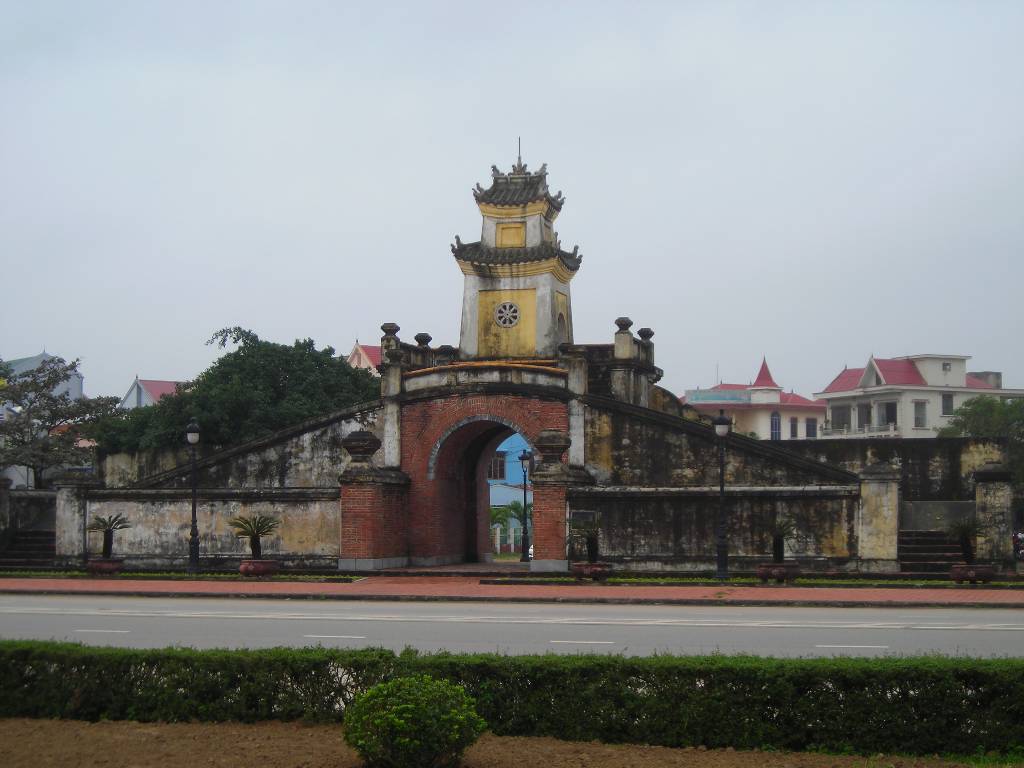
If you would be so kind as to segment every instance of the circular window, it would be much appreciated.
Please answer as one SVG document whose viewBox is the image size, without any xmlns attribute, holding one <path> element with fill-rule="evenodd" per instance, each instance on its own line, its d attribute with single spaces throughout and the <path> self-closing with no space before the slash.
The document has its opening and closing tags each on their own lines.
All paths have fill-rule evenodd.
<svg viewBox="0 0 1024 768">
<path fill-rule="evenodd" d="M 513 327 L 518 323 L 520 316 L 520 312 L 518 306 L 511 302 L 505 302 L 498 305 L 495 309 L 495 321 L 500 327 L 507 328 Z"/>
</svg>

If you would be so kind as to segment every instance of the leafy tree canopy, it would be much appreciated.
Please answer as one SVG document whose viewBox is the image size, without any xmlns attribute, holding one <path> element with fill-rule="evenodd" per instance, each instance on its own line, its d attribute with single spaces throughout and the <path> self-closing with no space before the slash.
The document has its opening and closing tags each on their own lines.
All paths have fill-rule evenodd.
<svg viewBox="0 0 1024 768">
<path fill-rule="evenodd" d="M 1004 438 L 1007 442 L 1009 464 L 1014 474 L 1015 484 L 1020 488 L 1024 483 L 1024 399 L 1013 399 L 1005 400 L 988 396 L 980 396 L 971 399 L 955 411 L 949 425 L 939 430 L 939 435 L 947 437 L 956 436 Z"/>
<path fill-rule="evenodd" d="M 97 420 L 115 412 L 119 400 L 109 397 L 72 399 L 65 385 L 78 371 L 79 359 L 69 362 L 57 357 L 42 360 L 38 368 L 13 374 L 9 366 L 0 361 L 0 401 L 6 409 L 4 420 L 0 421 L 0 467 L 25 466 L 33 470 L 35 487 L 43 487 L 45 470 L 62 466 L 79 466 L 92 462 L 91 446 L 83 437 Z"/>
<path fill-rule="evenodd" d="M 207 343 L 223 348 L 232 343 L 238 348 L 223 355 L 195 379 L 180 386 L 176 394 L 164 397 L 154 406 L 134 409 L 102 422 L 93 433 L 105 453 L 179 447 L 183 444 L 185 427 L 193 415 L 199 423 L 203 444 L 222 446 L 241 443 L 318 416 L 379 397 L 379 381 L 367 371 L 350 367 L 330 346 L 318 350 L 312 339 L 296 340 L 291 346 L 262 340 L 251 330 L 234 327 L 217 331 Z"/>
</svg>

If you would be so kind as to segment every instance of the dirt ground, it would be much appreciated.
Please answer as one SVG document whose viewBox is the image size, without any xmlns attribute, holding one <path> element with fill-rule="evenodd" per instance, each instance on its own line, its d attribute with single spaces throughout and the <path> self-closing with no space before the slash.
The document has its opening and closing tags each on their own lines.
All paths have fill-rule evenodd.
<svg viewBox="0 0 1024 768">
<path fill-rule="evenodd" d="M 0 767 L 9 768 L 60 766 L 64 768 L 130 768 L 156 766 L 163 768 L 196 768 L 238 766 L 268 768 L 355 768 L 361 764 L 356 754 L 344 744 L 339 726 L 309 726 L 295 723 L 233 724 L 164 724 L 0 719 Z M 949 768 L 964 764 L 936 758 L 872 757 L 840 757 L 799 753 L 687 749 L 566 742 L 548 738 L 507 738 L 485 734 L 467 753 L 463 768 L 520 768 L 524 765 L 541 765 L 545 768 L 610 768 L 629 765 L 644 768 Z"/>
</svg>

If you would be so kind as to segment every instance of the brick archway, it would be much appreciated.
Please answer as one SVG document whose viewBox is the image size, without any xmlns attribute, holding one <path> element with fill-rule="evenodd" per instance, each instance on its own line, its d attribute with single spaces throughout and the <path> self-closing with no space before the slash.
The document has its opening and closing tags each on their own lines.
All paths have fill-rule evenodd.
<svg viewBox="0 0 1024 768">
<path fill-rule="evenodd" d="M 516 431 L 532 446 L 540 432 L 547 429 L 568 430 L 568 413 L 565 401 L 527 396 L 474 394 L 465 396 L 454 395 L 404 404 L 401 415 L 401 468 L 410 480 L 408 501 L 409 525 L 409 557 L 412 564 L 429 565 L 484 559 L 490 552 L 489 529 L 489 495 L 486 479 L 487 465 L 498 444 Z"/>
</svg>

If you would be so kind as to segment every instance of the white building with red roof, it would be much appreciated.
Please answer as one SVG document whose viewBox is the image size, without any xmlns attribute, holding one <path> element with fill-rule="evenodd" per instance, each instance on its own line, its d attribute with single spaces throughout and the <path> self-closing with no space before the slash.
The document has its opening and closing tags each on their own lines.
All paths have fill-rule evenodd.
<svg viewBox="0 0 1024 768">
<path fill-rule="evenodd" d="M 163 397 L 175 393 L 180 382 L 167 380 L 151 380 L 141 379 L 136 377 L 128 391 L 119 404 L 120 408 L 128 410 L 153 405 Z"/>
<path fill-rule="evenodd" d="M 374 375 L 379 376 L 378 368 L 382 361 L 382 354 L 380 346 L 376 346 L 361 344 L 357 340 L 352 350 L 346 359 L 347 364 L 355 368 L 362 368 L 368 370 Z"/>
<path fill-rule="evenodd" d="M 1024 397 L 1024 389 L 1003 389 L 1001 372 L 967 372 L 969 356 L 923 354 L 888 359 L 871 356 L 863 368 L 844 368 L 823 391 L 815 395 L 828 404 L 827 421 L 822 433 L 828 437 L 886 436 L 916 438 L 935 437 L 937 430 L 947 425 L 955 410 L 974 397 L 985 395 L 1003 398 Z"/>
<path fill-rule="evenodd" d="M 702 414 L 716 417 L 721 409 L 732 419 L 735 431 L 762 439 L 782 440 L 816 438 L 824 420 L 826 405 L 792 392 L 785 392 L 774 380 L 766 361 L 763 359 L 758 375 L 751 384 L 720 383 L 709 389 L 688 389 L 682 401 Z"/>
</svg>

